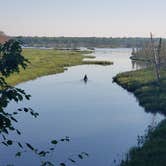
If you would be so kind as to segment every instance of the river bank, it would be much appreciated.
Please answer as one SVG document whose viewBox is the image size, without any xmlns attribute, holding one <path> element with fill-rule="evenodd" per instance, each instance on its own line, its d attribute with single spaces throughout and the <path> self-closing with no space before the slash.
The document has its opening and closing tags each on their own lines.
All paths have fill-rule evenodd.
<svg viewBox="0 0 166 166">
<path fill-rule="evenodd" d="M 162 78 L 160 86 L 157 84 L 154 72 L 152 68 L 148 68 L 146 69 L 145 69 L 134 71 L 118 74 L 115 78 L 114 76 L 114 81 L 130 92 L 134 93 L 139 102 L 139 104 L 145 108 L 145 111 L 153 113 L 158 113 L 158 112 L 163 114 L 166 115 L 166 80 L 166 73 L 164 69 L 161 71 Z M 164 157 L 166 153 L 166 121 L 164 120 L 154 129 L 145 136 L 141 137 L 142 139 L 142 146 L 138 146 L 131 149 L 126 160 L 121 163 L 121 166 L 162 166 L 166 162 L 166 158 Z"/>
<path fill-rule="evenodd" d="M 85 57 L 88 58 L 95 58 L 92 56 L 86 55 L 84 54 L 89 54 L 93 52 L 91 51 L 69 51 L 49 49 L 23 49 L 22 53 L 26 59 L 28 59 L 30 62 L 27 67 L 26 70 L 22 69 L 20 69 L 20 73 L 18 74 L 14 74 L 8 78 L 6 79 L 8 83 L 8 84 L 13 85 L 38 78 L 39 77 L 47 75 L 60 73 L 64 72 L 67 68 L 68 67 L 78 65 L 87 64 L 92 64 L 105 65 L 106 62 L 98 61 L 88 61 L 84 62 L 83 60 Z M 106 64 L 109 65 L 113 63 L 109 62 Z"/>
<path fill-rule="evenodd" d="M 32 81 L 28 81 L 16 86 L 31 94 L 32 97 L 30 101 L 24 101 L 20 104 L 12 103 L 9 105 L 8 110 L 15 110 L 23 106 L 30 106 L 41 115 L 36 119 L 20 114 L 19 119 L 22 122 L 17 124 L 17 127 L 23 131 L 21 140 L 23 141 L 30 137 L 32 141 L 31 144 L 41 148 L 47 146 L 47 143 L 54 138 L 60 138 L 64 136 L 69 136 L 72 141 L 68 144 L 60 145 L 57 150 L 58 154 L 57 159 L 62 162 L 68 155 L 66 154 L 77 154 L 82 151 L 89 153 L 90 157 L 78 163 L 81 166 L 90 166 L 94 165 L 99 166 L 103 165 L 106 166 L 116 166 L 115 159 L 118 161 L 127 153 L 129 149 L 137 144 L 137 135 L 143 135 L 146 128 L 154 120 L 159 121 L 164 118 L 160 115 L 154 116 L 154 115 L 146 113 L 143 108 L 138 105 L 138 103 L 134 97 L 112 81 L 112 77 L 121 72 L 135 70 L 129 58 L 131 55 L 131 49 L 120 48 L 118 49 L 96 49 L 92 55 L 96 57 L 96 60 L 103 60 L 114 61 L 113 65 L 106 66 L 96 65 L 79 65 L 67 68 L 69 69 L 63 73 L 46 76 L 38 78 Z M 12 150 L 7 148 L 1 150 L 3 155 L 1 158 L 1 164 L 5 165 L 6 161 L 10 161 L 15 165 L 21 166 L 38 165 L 39 161 L 33 155 L 27 156 L 23 156 L 19 159 L 15 159 L 11 160 L 11 157 L 17 149 L 13 146 Z M 82 79 L 83 74 L 87 74 L 88 78 L 88 82 L 86 84 Z"/>
</svg>

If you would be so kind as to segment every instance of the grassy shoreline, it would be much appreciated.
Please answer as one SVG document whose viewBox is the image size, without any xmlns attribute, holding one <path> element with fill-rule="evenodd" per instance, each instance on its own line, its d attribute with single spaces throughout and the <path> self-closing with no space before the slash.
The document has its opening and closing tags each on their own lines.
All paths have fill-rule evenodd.
<svg viewBox="0 0 166 166">
<path fill-rule="evenodd" d="M 152 68 L 146 68 L 148 69 L 143 69 L 135 71 L 127 72 L 119 74 L 115 77 L 113 78 L 114 82 L 115 82 L 130 92 L 134 93 L 139 102 L 139 104 L 145 108 L 145 111 L 153 113 L 161 113 L 166 116 L 166 72 L 163 68 L 161 72 L 162 78 L 160 86 L 157 84 L 154 72 Z M 166 161 L 166 157 L 165 159 L 166 153 L 166 120 L 163 120 L 150 134 L 149 132 L 147 136 L 143 141 L 143 142 L 142 146 L 134 147 L 130 150 L 128 154 L 128 158 L 126 160 L 122 161 L 121 166 L 163 166 Z"/>
<path fill-rule="evenodd" d="M 62 50 L 50 50 L 32 49 L 23 49 L 22 55 L 23 53 L 24 57 L 30 61 L 30 63 L 26 69 L 27 70 L 21 69 L 20 70 L 20 74 L 16 73 L 6 79 L 7 83 L 11 85 L 16 85 L 16 84 L 35 79 L 39 77 L 48 75 L 53 74 L 61 73 L 65 71 L 67 67 L 86 64 L 83 60 L 85 58 L 94 58 L 94 56 L 88 55 L 89 54 L 93 52 L 91 51 L 72 51 L 66 50 L 68 51 Z M 88 64 L 94 64 L 92 63 L 94 62 L 90 63 Z M 86 53 L 87 55 L 85 56 Z"/>
<path fill-rule="evenodd" d="M 133 147 L 128 154 L 128 159 L 122 161 L 120 166 L 165 166 L 166 160 L 166 120 L 163 120 L 155 129 L 149 132 L 148 131 L 148 135 L 142 137 L 143 144 L 141 146 Z"/>
<path fill-rule="evenodd" d="M 156 81 L 156 77 L 152 68 L 147 68 L 149 69 L 143 69 L 135 71 L 128 72 L 119 74 L 115 77 L 113 78 L 114 82 L 118 83 L 122 87 L 130 92 L 134 93 L 134 94 L 138 100 L 140 105 L 144 107 L 147 112 L 156 113 L 158 112 L 163 114 L 166 115 L 166 72 L 164 68 L 161 73 L 162 77 L 161 82 L 159 87 L 158 84 Z"/>
</svg>

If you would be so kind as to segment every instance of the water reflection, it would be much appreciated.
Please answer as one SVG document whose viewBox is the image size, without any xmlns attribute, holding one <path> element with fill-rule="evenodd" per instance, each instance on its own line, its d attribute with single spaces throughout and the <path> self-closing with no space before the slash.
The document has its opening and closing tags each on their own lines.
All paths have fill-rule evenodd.
<svg viewBox="0 0 166 166">
<path fill-rule="evenodd" d="M 73 140 L 68 144 L 62 144 L 57 147 L 56 159 L 59 161 L 63 161 L 70 154 L 76 154 L 81 151 L 85 151 L 90 154 L 90 158 L 79 163 L 80 166 L 102 166 L 100 165 L 108 166 L 112 163 L 118 154 L 124 154 L 133 146 L 137 144 L 137 136 L 143 134 L 146 128 L 151 122 L 154 116 L 150 113 L 146 113 L 142 107 L 140 107 L 134 96 L 116 84 L 112 82 L 112 78 L 118 73 L 132 70 L 131 62 L 129 58 L 131 55 L 131 49 L 96 49 L 94 54 L 97 59 L 108 59 L 114 62 L 114 65 L 107 66 L 91 65 L 85 65 L 72 67 L 62 74 L 53 75 L 44 77 L 18 85 L 21 88 L 25 90 L 32 95 L 31 101 L 18 104 L 10 104 L 9 109 L 15 109 L 21 106 L 30 105 L 35 111 L 39 112 L 40 116 L 37 120 L 31 118 L 26 115 L 19 115 L 20 123 L 15 126 L 23 131 L 22 140 L 30 140 L 35 145 L 41 148 L 47 147 L 49 141 L 56 137 L 60 138 L 68 135 Z M 9 160 L 15 165 L 20 166 L 39 165 L 39 161 L 30 154 L 24 156 L 20 159 L 10 158 L 15 149 L 11 150 L 3 149 L 2 165 Z M 86 85 L 80 80 L 80 76 L 84 76 L 85 72 L 89 79 Z M 159 121 L 163 118 L 158 113 L 155 118 Z"/>
<path fill-rule="evenodd" d="M 132 69 L 135 70 L 144 69 L 142 68 L 146 68 L 151 65 L 147 62 L 140 61 L 132 60 L 131 61 L 132 65 Z"/>
</svg>

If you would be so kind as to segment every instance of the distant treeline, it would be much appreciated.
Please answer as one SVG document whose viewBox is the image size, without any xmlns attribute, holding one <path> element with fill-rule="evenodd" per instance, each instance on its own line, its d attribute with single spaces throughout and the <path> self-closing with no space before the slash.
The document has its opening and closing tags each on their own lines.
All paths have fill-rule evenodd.
<svg viewBox="0 0 166 166">
<path fill-rule="evenodd" d="M 108 48 L 122 47 L 129 48 L 140 48 L 150 39 L 146 38 L 107 38 L 89 37 L 24 37 L 22 36 L 18 37 L 14 37 L 22 41 L 24 46 L 33 47 L 46 47 L 65 48 L 73 48 L 73 49 L 81 47 L 85 47 L 92 48 L 96 47 L 101 48 L 103 47 Z"/>
</svg>

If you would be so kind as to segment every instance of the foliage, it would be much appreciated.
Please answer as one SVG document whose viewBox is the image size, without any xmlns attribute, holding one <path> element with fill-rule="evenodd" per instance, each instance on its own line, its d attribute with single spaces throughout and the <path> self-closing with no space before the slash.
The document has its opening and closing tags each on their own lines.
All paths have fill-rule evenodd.
<svg viewBox="0 0 166 166">
<path fill-rule="evenodd" d="M 154 66 L 154 71 L 156 75 L 156 78 L 159 84 L 160 84 L 161 75 L 160 74 L 160 70 L 161 66 L 165 66 L 166 64 L 166 55 L 165 57 L 166 49 L 166 44 L 161 38 L 157 41 L 153 39 L 153 36 L 151 32 L 150 37 L 150 41 L 145 44 L 142 48 L 133 49 L 131 59 L 134 60 L 148 61 L 151 65 L 152 66 Z"/>
<path fill-rule="evenodd" d="M 84 60 L 84 62 L 83 60 L 84 64 L 91 64 L 92 65 L 93 64 L 106 66 L 107 65 L 111 65 L 114 63 L 110 61 L 98 60 Z"/>
<path fill-rule="evenodd" d="M 113 37 L 108 38 L 102 37 L 104 38 L 90 37 L 28 37 L 21 36 L 15 38 L 23 41 L 24 45 L 30 47 L 46 47 L 65 48 L 73 48 L 73 49 L 81 47 L 94 48 L 112 48 L 119 47 L 133 48 L 137 47 L 139 48 L 143 46 L 148 40 L 147 38 L 111 38 Z"/>
<path fill-rule="evenodd" d="M 27 70 L 21 69 L 20 70 L 19 74 L 13 74 L 9 77 L 6 79 L 7 83 L 14 85 L 18 84 L 18 83 L 34 79 L 38 77 L 46 75 L 59 73 L 64 72 L 67 68 L 67 67 L 71 66 L 84 64 L 84 62 L 82 61 L 85 56 L 82 54 L 88 54 L 92 52 L 90 51 L 91 52 L 79 51 L 72 51 L 68 50 L 66 51 L 62 50 L 58 50 L 48 49 L 47 50 L 41 49 L 23 49 L 23 51 L 22 53 L 25 58 L 29 60 L 30 63 L 28 65 L 26 69 Z M 91 57 L 92 59 L 92 56 L 88 56 L 88 58 Z"/>
<path fill-rule="evenodd" d="M 2 75 L 6 77 L 15 72 L 19 72 L 19 67 L 21 66 L 24 70 L 27 66 L 27 64 L 28 60 L 24 58 L 21 54 L 22 50 L 20 45 L 18 41 L 10 40 L 9 41 L 2 45 L 1 44 L 0 51 L 0 71 L 2 74 Z"/>
<path fill-rule="evenodd" d="M 150 126 L 146 134 L 141 138 L 142 142 L 141 142 L 143 146 L 138 146 L 131 149 L 128 155 L 128 159 L 127 157 L 126 160 L 122 160 L 121 165 L 119 166 L 164 166 L 166 162 L 165 153 L 166 155 L 166 120 L 163 120 L 158 126 L 154 128 Z M 139 139 L 138 141 L 140 141 Z"/>
<path fill-rule="evenodd" d="M 134 93 L 138 100 L 141 106 L 143 106 L 147 112 L 151 112 L 155 114 L 159 112 L 165 115 L 166 115 L 166 72 L 164 67 L 161 67 L 160 71 L 161 75 L 161 77 L 160 86 L 157 82 L 155 78 L 155 75 L 152 68 L 150 68 L 134 71 L 118 74 L 114 79 L 114 81 L 129 91 Z M 156 128 L 156 124 L 155 126 L 150 126 L 148 130 L 145 134 L 145 136 L 139 136 L 138 139 L 138 145 L 137 147 L 133 147 L 127 155 L 125 159 L 121 161 L 121 166 L 163 166 L 166 161 L 165 155 L 166 153 L 166 120 L 162 121 Z"/>
<path fill-rule="evenodd" d="M 34 79 L 41 76 L 63 72 L 70 66 L 88 64 L 108 65 L 110 65 L 113 63 L 109 61 L 101 61 L 89 60 L 84 61 L 83 59 L 86 58 L 91 59 L 95 57 L 88 54 L 92 52 L 90 51 L 76 51 L 66 50 L 68 51 L 61 50 L 47 49 L 49 50 L 37 49 L 23 49 L 22 55 L 30 62 L 27 67 L 26 70 L 22 69 L 20 69 L 19 74 L 14 74 L 14 73 L 9 77 L 6 79 L 7 83 L 14 85 L 18 84 L 18 83 Z"/>
<path fill-rule="evenodd" d="M 143 69 L 135 71 L 128 72 L 120 74 L 118 74 L 115 78 L 114 76 L 114 81 L 116 82 L 124 88 L 131 92 L 133 92 L 138 99 L 140 105 L 144 107 L 147 112 L 151 112 L 154 113 L 159 112 L 165 115 L 166 115 L 166 101 L 165 103 L 166 97 L 166 73 L 165 68 L 161 68 L 161 79 L 160 84 L 159 86 L 155 78 L 155 75 L 152 68 L 146 68 L 148 69 Z"/>
<path fill-rule="evenodd" d="M 13 101 L 17 103 L 22 101 L 25 99 L 30 100 L 30 95 L 25 93 L 25 91 L 21 89 L 11 86 L 6 82 L 6 79 L 11 75 L 16 72 L 20 72 L 20 68 L 21 68 L 25 69 L 27 66 L 29 62 L 21 53 L 22 53 L 22 49 L 19 42 L 14 40 L 10 40 L 5 43 L 6 44 L 0 45 L 0 74 L 1 72 L 0 81 L 0 137 L 1 135 L 0 141 L 0 145 L 2 145 L 8 147 L 15 145 L 20 149 L 15 155 L 17 157 L 21 157 L 23 153 L 30 151 L 40 158 L 41 164 L 41 166 L 54 166 L 56 162 L 56 161 L 51 162 L 47 160 L 47 156 L 52 154 L 55 150 L 56 149 L 56 145 L 61 142 L 69 142 L 71 138 L 67 137 L 63 138 L 59 140 L 52 140 L 50 144 L 50 147 L 45 150 L 43 150 L 39 149 L 32 145 L 28 142 L 22 142 L 15 140 L 10 139 L 10 133 L 13 132 L 18 135 L 20 136 L 23 132 L 16 128 L 14 124 L 19 122 L 17 118 L 16 119 L 16 115 L 22 112 L 29 113 L 35 118 L 36 118 L 40 115 L 31 108 L 19 108 L 16 110 L 5 111 L 5 109 L 11 101 Z M 66 162 L 76 163 L 78 159 L 83 159 L 89 155 L 83 151 L 82 153 L 75 155 L 72 156 L 62 163 L 58 163 L 58 165 L 64 166 L 68 163 Z"/>
</svg>

